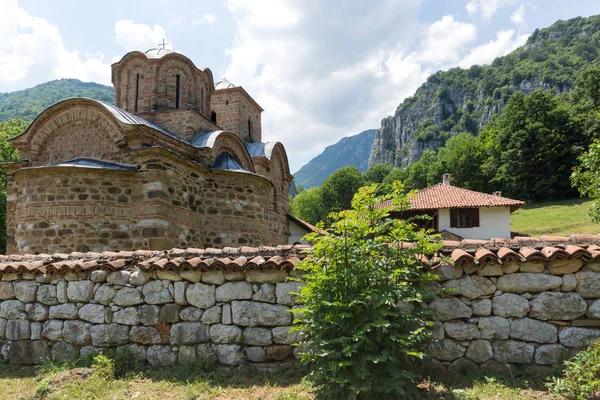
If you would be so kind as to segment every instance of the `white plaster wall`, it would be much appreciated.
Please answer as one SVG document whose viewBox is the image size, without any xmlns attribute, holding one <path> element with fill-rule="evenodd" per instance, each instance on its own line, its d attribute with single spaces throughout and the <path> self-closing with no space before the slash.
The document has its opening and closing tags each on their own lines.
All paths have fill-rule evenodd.
<svg viewBox="0 0 600 400">
<path fill-rule="evenodd" d="M 290 235 L 288 240 L 288 244 L 293 244 L 297 242 L 299 242 L 303 244 L 307 244 L 309 243 L 305 240 L 301 240 L 308 232 L 294 223 L 292 221 L 288 220 L 288 224 L 289 230 Z"/>
<path fill-rule="evenodd" d="M 473 228 L 450 228 L 450 209 L 439 209 L 439 231 L 446 230 L 467 239 L 480 239 L 503 238 L 510 238 L 510 207 L 483 207 L 479 209 L 480 226 Z"/>
</svg>

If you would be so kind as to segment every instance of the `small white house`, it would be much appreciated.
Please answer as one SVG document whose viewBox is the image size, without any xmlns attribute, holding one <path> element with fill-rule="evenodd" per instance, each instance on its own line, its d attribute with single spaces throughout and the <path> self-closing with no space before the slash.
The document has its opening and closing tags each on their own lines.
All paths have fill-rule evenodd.
<svg viewBox="0 0 600 400">
<path fill-rule="evenodd" d="M 287 216 L 288 222 L 288 229 L 289 233 L 288 244 L 309 244 L 303 238 L 306 234 L 317 231 L 317 228 L 311 224 L 307 222 L 288 214 Z"/>
<path fill-rule="evenodd" d="M 501 196 L 501 192 L 496 192 L 489 194 L 474 191 L 450 185 L 450 174 L 444 174 L 442 183 L 420 190 L 415 197 L 409 199 L 410 209 L 403 212 L 392 212 L 392 217 L 404 217 L 413 215 L 426 214 L 433 219 L 426 225 L 442 233 L 449 232 L 451 236 L 455 235 L 465 239 L 511 238 L 510 221 L 510 214 L 524 205 L 523 201 L 506 198 Z"/>
</svg>

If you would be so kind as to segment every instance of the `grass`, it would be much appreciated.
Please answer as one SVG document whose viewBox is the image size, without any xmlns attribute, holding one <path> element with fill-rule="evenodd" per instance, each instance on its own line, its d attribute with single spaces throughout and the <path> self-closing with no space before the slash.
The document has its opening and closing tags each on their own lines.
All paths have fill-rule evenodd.
<svg viewBox="0 0 600 400">
<path fill-rule="evenodd" d="M 552 235 L 565 236 L 575 233 L 584 233 L 597 235 L 600 231 L 600 225 L 593 223 L 588 214 L 592 201 L 585 199 L 570 199 L 561 201 L 533 203 L 528 204 L 511 215 L 511 231 L 532 236 Z"/>
<path fill-rule="evenodd" d="M 269 371 L 252 369 L 247 366 L 236 368 L 218 368 L 203 366 L 152 368 L 140 366 L 126 370 L 114 360 L 105 357 L 94 362 L 91 368 L 78 365 L 63 365 L 47 364 L 41 367 L 16 367 L 0 364 L 0 399 L 38 400 L 63 399 L 182 399 L 186 400 L 199 399 L 307 400 L 313 399 L 310 382 L 305 379 L 302 368 L 277 369 Z M 555 400 L 563 399 L 549 393 L 545 388 L 546 374 L 533 375 L 516 371 L 509 377 L 491 377 L 479 374 L 473 375 L 465 374 L 447 377 L 443 382 L 425 381 L 420 385 L 424 399 L 435 400 L 538 400 L 542 399 Z"/>
</svg>

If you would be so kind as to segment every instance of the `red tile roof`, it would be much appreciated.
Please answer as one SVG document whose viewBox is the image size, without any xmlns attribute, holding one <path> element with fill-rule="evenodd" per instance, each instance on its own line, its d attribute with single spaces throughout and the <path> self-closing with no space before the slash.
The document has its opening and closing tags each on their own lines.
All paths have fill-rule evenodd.
<svg viewBox="0 0 600 400">
<path fill-rule="evenodd" d="M 442 183 L 420 190 L 415 197 L 408 199 L 412 209 L 417 210 L 426 210 L 446 208 L 494 207 L 503 206 L 509 206 L 512 212 L 523 206 L 524 202 L 503 197 L 474 191 L 454 186 L 447 184 Z M 380 208 L 392 205 L 391 201 L 384 201 L 377 206 Z"/>
</svg>

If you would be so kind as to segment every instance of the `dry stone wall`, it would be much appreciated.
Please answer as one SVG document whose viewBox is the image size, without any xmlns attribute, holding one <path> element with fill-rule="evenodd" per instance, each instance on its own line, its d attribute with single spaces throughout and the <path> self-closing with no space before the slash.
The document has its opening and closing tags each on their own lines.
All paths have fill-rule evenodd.
<svg viewBox="0 0 600 400">
<path fill-rule="evenodd" d="M 299 333 L 288 331 L 292 323 L 296 294 L 301 284 L 291 280 L 287 270 L 276 269 L 241 272 L 184 270 L 179 272 L 170 270 L 148 272 L 136 268 L 111 272 L 99 270 L 88 272 L 1 274 L 0 289 L 0 360 L 16 364 L 36 364 L 49 359 L 60 362 L 71 361 L 111 348 L 156 366 L 193 363 L 196 359 L 212 359 L 226 365 L 293 360 L 298 348 L 290 345 L 299 341 Z"/>
<path fill-rule="evenodd" d="M 600 338 L 600 265 L 593 263 L 586 264 L 581 258 L 548 262 L 512 262 L 504 264 L 492 263 L 479 265 L 467 264 L 462 267 L 446 263 L 435 268 L 441 279 L 440 285 L 447 290 L 429 305 L 435 313 L 433 354 L 438 367 L 445 369 L 479 368 L 497 370 L 504 364 L 525 364 L 552 365 L 572 356 L 577 350 L 587 347 L 592 341 Z"/>
</svg>

